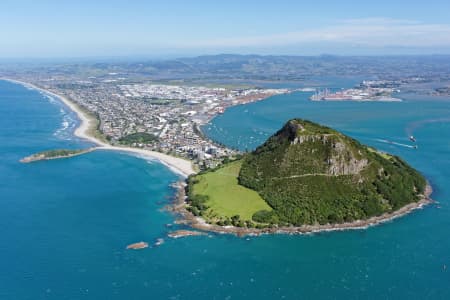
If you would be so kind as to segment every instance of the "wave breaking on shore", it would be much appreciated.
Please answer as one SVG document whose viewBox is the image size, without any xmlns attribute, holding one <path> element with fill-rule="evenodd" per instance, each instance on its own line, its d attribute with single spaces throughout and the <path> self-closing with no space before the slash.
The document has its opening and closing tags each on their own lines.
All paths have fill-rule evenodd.
<svg viewBox="0 0 450 300">
<path fill-rule="evenodd" d="M 163 153 L 137 148 L 113 146 L 100 140 L 97 138 L 89 134 L 89 132 L 94 125 L 96 120 L 88 116 L 79 108 L 77 104 L 65 97 L 48 90 L 39 87 L 29 83 L 7 78 L 1 78 L 1 79 L 21 85 L 29 89 L 33 89 L 60 100 L 64 104 L 77 115 L 80 120 L 80 125 L 74 130 L 74 135 L 82 139 L 87 140 L 97 145 L 97 150 L 107 150 L 118 151 L 126 153 L 133 153 L 157 160 L 174 172 L 182 177 L 186 177 L 195 173 L 191 162 L 185 159 L 171 156 Z"/>
</svg>

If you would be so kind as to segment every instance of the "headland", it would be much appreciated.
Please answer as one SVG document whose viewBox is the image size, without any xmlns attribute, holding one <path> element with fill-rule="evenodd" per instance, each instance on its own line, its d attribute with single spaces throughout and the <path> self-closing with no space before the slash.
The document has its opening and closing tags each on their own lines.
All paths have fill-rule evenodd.
<svg viewBox="0 0 450 300">
<path fill-rule="evenodd" d="M 291 119 L 282 128 L 253 151 L 234 161 L 228 162 L 217 168 L 188 177 L 186 189 L 188 205 L 186 209 L 192 214 L 190 221 L 198 227 L 223 232 L 247 233 L 268 232 L 295 232 L 299 233 L 360 228 L 385 222 L 402 215 L 431 202 L 430 196 L 432 189 L 423 176 L 399 157 L 379 152 L 331 128 L 307 120 Z"/>
<path fill-rule="evenodd" d="M 320 224 L 296 226 L 274 226 L 263 228 L 246 228 L 230 225 L 222 226 L 207 223 L 202 217 L 196 216 L 186 209 L 186 204 L 185 185 L 180 184 L 178 188 L 177 200 L 172 209 L 175 212 L 181 216 L 180 222 L 188 224 L 194 228 L 201 230 L 222 233 L 226 233 L 240 235 L 253 235 L 279 233 L 290 234 L 300 234 L 327 231 L 333 231 L 355 229 L 361 229 L 387 222 L 410 213 L 411 212 L 433 202 L 430 197 L 432 190 L 431 186 L 427 184 L 425 191 L 420 200 L 416 201 L 404 206 L 399 209 L 392 212 L 386 213 L 363 220 L 354 220 L 350 222 L 346 222 L 333 224 Z M 159 161 L 181 176 L 186 178 L 191 175 L 197 173 L 189 160 L 154 151 L 130 147 L 114 146 L 109 144 L 94 134 L 98 125 L 98 120 L 77 104 L 63 96 L 28 83 L 9 79 L 4 79 L 44 93 L 52 96 L 58 99 L 75 112 L 80 120 L 80 124 L 76 129 L 74 133 L 77 137 L 87 140 L 97 145 L 84 151 L 80 154 L 98 150 L 128 152 L 143 156 L 151 159 L 155 159 Z"/>
</svg>

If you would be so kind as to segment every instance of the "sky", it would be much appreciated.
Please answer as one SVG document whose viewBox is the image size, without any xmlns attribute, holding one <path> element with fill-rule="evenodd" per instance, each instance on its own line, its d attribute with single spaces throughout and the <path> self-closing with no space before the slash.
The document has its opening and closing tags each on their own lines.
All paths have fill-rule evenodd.
<svg viewBox="0 0 450 300">
<path fill-rule="evenodd" d="M 249 54 L 318 55 L 322 54 L 357 55 L 440 54 L 450 54 L 450 0 L 445 0 L 379 0 L 375 1 L 273 0 L 239 0 L 202 1 L 190 0 L 141 1 L 137 0 L 79 0 L 75 1 L 55 0 L 0 0 L 0 58 L 120 57 L 129 56 L 164 57 L 227 53 Z"/>
</svg>

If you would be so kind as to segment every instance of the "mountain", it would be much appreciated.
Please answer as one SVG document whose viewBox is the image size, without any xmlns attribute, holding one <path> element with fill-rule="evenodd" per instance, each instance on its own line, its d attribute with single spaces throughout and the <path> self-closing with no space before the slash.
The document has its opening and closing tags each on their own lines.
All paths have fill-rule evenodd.
<svg viewBox="0 0 450 300">
<path fill-rule="evenodd" d="M 398 157 L 378 152 L 333 129 L 300 119 L 294 119 L 289 121 L 276 133 L 254 151 L 243 158 L 238 177 L 239 184 L 257 192 L 270 206 L 272 210 L 261 210 L 253 214 L 252 220 L 260 223 L 289 224 L 293 225 L 339 223 L 365 219 L 397 210 L 410 203 L 418 201 L 425 190 L 426 180 L 419 173 Z"/>
</svg>

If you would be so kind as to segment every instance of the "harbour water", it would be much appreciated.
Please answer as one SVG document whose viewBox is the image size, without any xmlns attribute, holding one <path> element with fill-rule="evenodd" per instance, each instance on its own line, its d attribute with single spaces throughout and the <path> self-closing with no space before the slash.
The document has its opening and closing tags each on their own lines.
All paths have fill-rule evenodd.
<svg viewBox="0 0 450 300">
<path fill-rule="evenodd" d="M 246 238 L 215 234 L 173 240 L 166 237 L 169 231 L 178 227 L 173 216 L 163 210 L 175 193 L 169 185 L 179 178 L 160 163 L 124 154 L 99 151 L 68 159 L 25 164 L 17 162 L 20 158 L 39 151 L 56 148 L 78 148 L 90 145 L 74 137 L 72 133 L 78 122 L 75 115 L 57 101 L 16 84 L 0 81 L 0 262 L 0 299 L 331 299 L 401 299 L 450 299 L 450 239 L 448 233 L 450 226 L 450 101 L 416 98 L 400 103 L 309 102 L 310 93 L 297 93 L 272 97 L 260 102 L 231 108 L 203 128 L 208 136 L 229 146 L 250 150 L 258 145 L 290 118 L 299 117 L 330 125 L 363 142 L 404 158 L 428 178 L 435 189 L 432 197 L 439 203 L 389 223 L 369 229 L 297 236 L 274 235 Z M 128 244 L 143 240 L 152 245 L 159 237 L 166 240 L 162 245 L 134 251 L 125 249 Z M 391 143 L 410 145 L 409 134 L 416 136 L 419 149 L 414 149 Z"/>
</svg>

